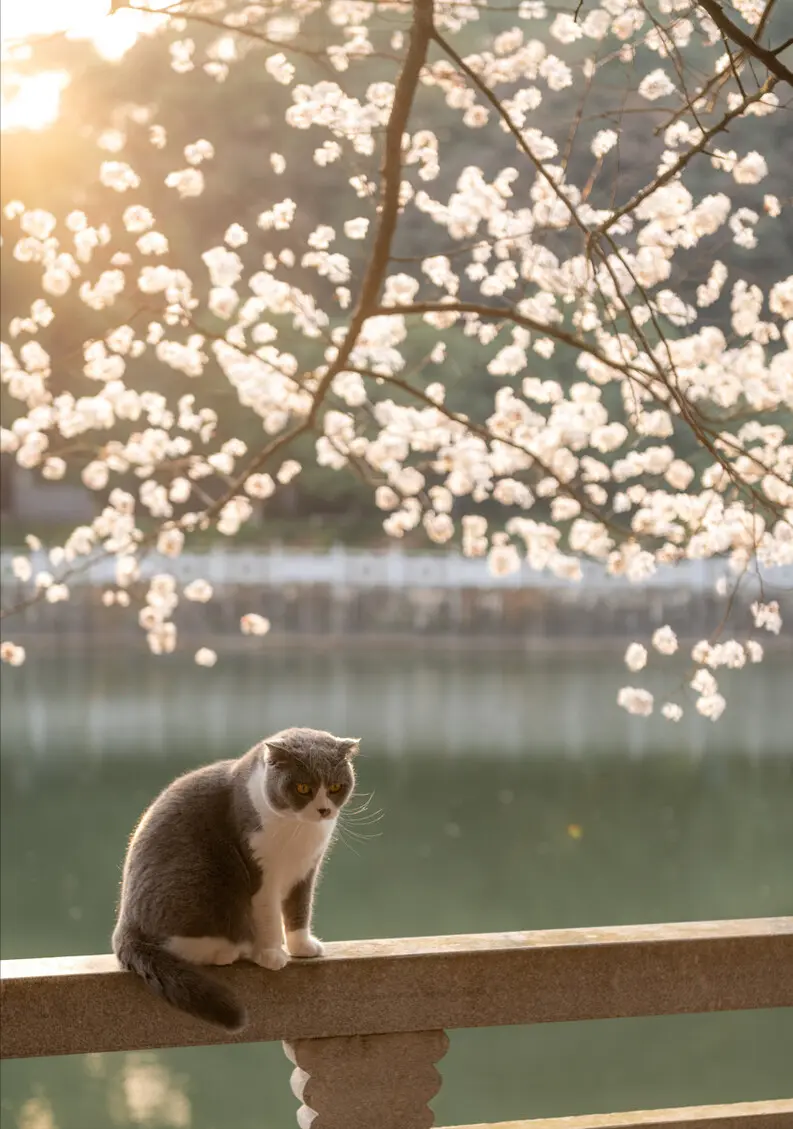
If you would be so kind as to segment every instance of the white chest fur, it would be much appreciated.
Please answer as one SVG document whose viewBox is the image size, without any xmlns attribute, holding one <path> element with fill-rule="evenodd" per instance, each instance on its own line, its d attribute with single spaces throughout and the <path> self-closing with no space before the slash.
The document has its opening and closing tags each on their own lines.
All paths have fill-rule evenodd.
<svg viewBox="0 0 793 1129">
<path fill-rule="evenodd" d="M 255 859 L 262 870 L 264 887 L 282 898 L 316 866 L 327 847 L 333 828 L 328 822 L 313 824 L 282 816 L 273 816 L 265 822 L 261 830 L 251 834 L 248 838 L 248 844 Z"/>
<path fill-rule="evenodd" d="M 263 891 L 282 900 L 320 861 L 327 848 L 333 832 L 335 820 L 312 821 L 299 819 L 293 814 L 284 815 L 276 811 L 263 801 L 262 778 L 256 771 L 249 782 L 249 792 L 262 822 L 261 829 L 248 835 L 248 845 L 263 874 Z"/>
</svg>

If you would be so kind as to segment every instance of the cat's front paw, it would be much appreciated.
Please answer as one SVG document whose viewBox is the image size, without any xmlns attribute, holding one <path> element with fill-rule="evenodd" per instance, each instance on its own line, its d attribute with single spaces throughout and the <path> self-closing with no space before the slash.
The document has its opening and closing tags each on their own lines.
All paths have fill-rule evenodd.
<svg viewBox="0 0 793 1129">
<path fill-rule="evenodd" d="M 290 955 L 297 958 L 310 958 L 322 956 L 324 951 L 322 943 L 306 930 L 300 930 L 287 935 L 287 944 Z"/>
<path fill-rule="evenodd" d="M 288 955 L 281 946 L 272 948 L 259 948 L 254 950 L 252 956 L 253 961 L 258 965 L 269 970 L 276 971 L 282 969 L 288 962 Z"/>
</svg>

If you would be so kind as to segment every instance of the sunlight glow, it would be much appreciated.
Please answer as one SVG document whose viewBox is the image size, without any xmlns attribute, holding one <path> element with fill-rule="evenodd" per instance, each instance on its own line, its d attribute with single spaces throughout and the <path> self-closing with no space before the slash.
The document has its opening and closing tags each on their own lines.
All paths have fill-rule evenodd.
<svg viewBox="0 0 793 1129">
<path fill-rule="evenodd" d="M 23 62 L 30 58 L 30 45 L 36 38 L 63 33 L 67 38 L 89 40 L 100 56 L 110 61 L 119 61 L 134 44 L 140 35 L 154 33 L 168 18 L 125 8 L 109 16 L 110 0 L 0 0 L 0 42 L 2 46 L 3 68 L 2 96 L 0 100 L 0 128 L 7 130 L 45 128 L 57 119 L 61 94 L 70 77 L 62 72 L 49 71 L 33 75 L 14 72 L 14 61 Z M 146 7 L 165 8 L 171 0 L 148 0 Z"/>
<path fill-rule="evenodd" d="M 44 129 L 54 123 L 58 116 L 61 92 L 68 85 L 69 77 L 65 72 L 44 71 L 39 74 L 20 78 L 7 84 L 14 89 L 14 93 L 7 92 L 4 86 L 0 103 L 0 120 L 3 130 L 29 129 L 34 130 Z"/>
<path fill-rule="evenodd" d="M 100 24 L 113 21 L 114 17 L 108 17 L 109 0 L 12 0 L 0 0 L 0 21 L 3 42 L 23 40 L 36 36 L 49 35 L 61 32 L 67 33 L 70 37 L 92 39 Z"/>
</svg>

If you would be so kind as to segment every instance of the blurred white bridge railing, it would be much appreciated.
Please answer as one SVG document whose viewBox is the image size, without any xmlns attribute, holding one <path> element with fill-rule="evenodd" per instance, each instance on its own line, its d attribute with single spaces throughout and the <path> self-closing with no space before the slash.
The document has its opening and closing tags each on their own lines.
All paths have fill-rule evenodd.
<svg viewBox="0 0 793 1129">
<path fill-rule="evenodd" d="M 144 577 L 167 571 L 184 583 L 201 576 L 218 588 L 259 585 L 270 587 L 320 585 L 345 588 L 492 589 L 538 588 L 543 589 L 576 589 L 613 591 L 620 588 L 680 589 L 711 592 L 721 577 L 734 582 L 737 576 L 726 559 L 683 561 L 673 567 L 664 567 L 640 585 L 607 574 L 602 566 L 593 562 L 582 562 L 583 578 L 580 584 L 562 580 L 547 572 L 536 572 L 525 563 L 520 571 L 500 579 L 490 573 L 486 560 L 466 558 L 457 553 L 410 553 L 396 547 L 383 552 L 347 549 L 341 546 L 317 552 L 270 547 L 266 549 L 234 549 L 218 546 L 206 552 L 187 552 L 173 560 L 154 553 L 145 556 L 142 567 Z M 761 579 L 773 587 L 793 591 L 793 565 L 768 570 L 755 563 L 748 570 L 741 585 L 759 589 Z M 93 567 L 69 580 L 73 586 L 113 584 L 115 567 L 113 559 L 101 559 Z M 12 560 L 14 553 L 6 549 L 0 553 L 0 577 L 13 583 Z M 44 551 L 30 555 L 34 570 L 54 571 Z"/>
</svg>

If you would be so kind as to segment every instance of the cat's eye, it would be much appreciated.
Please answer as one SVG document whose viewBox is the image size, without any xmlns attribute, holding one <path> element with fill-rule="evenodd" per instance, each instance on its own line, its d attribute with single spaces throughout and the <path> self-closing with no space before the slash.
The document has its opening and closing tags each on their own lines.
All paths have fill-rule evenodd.
<svg viewBox="0 0 793 1129">
<path fill-rule="evenodd" d="M 341 791 L 342 785 L 339 783 L 334 783 L 329 785 L 327 789 L 328 793 L 333 794 L 337 793 Z"/>
<path fill-rule="evenodd" d="M 311 791 L 311 786 L 305 783 L 297 783 L 296 788 L 297 792 L 301 795 L 308 795 Z"/>
</svg>

